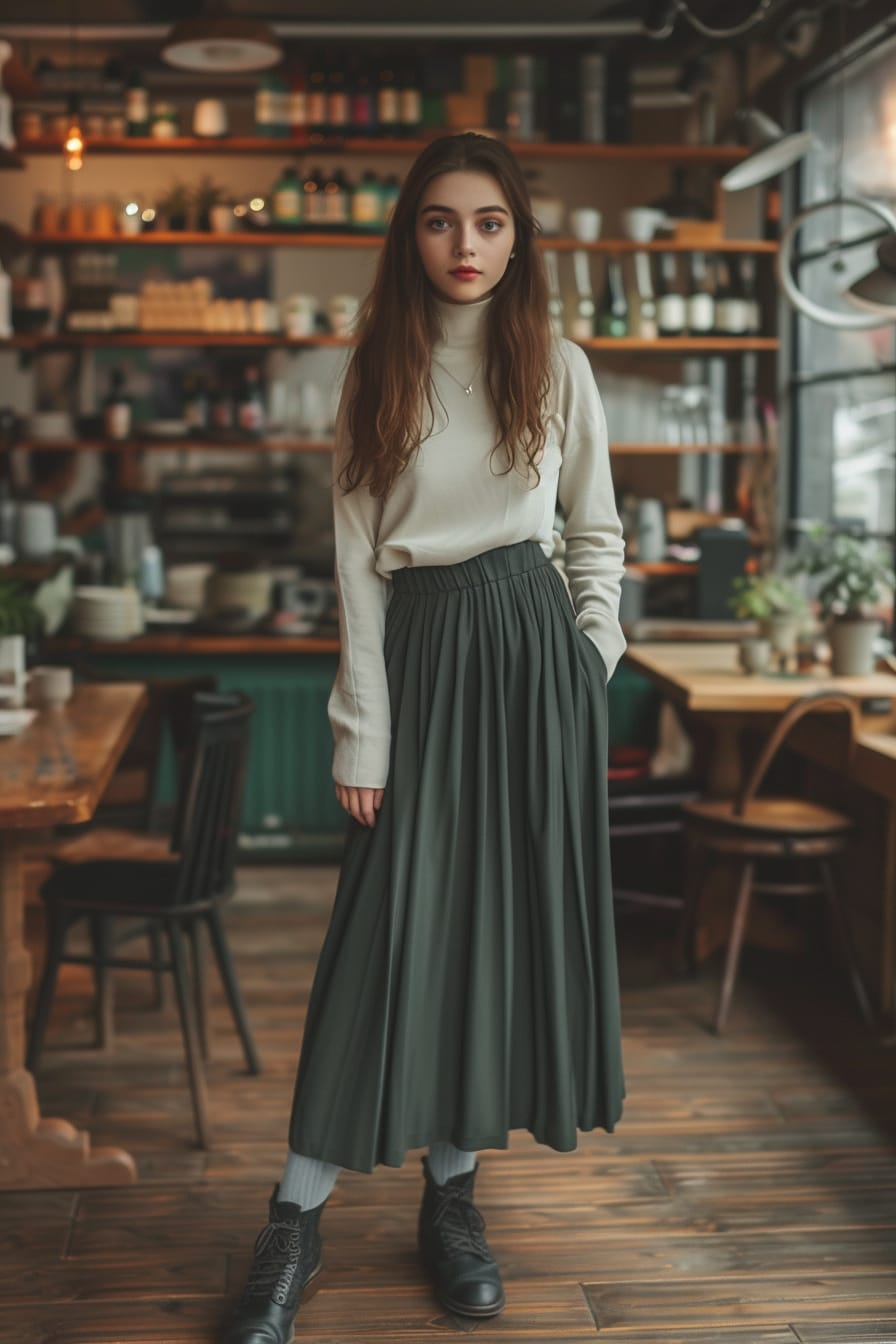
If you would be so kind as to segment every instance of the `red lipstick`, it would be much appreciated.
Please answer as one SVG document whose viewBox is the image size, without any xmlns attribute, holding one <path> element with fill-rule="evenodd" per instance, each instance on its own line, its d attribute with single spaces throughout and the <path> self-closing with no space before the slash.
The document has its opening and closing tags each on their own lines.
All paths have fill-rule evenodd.
<svg viewBox="0 0 896 1344">
<path fill-rule="evenodd" d="M 449 273 L 457 279 L 474 279 L 482 273 L 474 267 L 462 266 L 454 269 Z"/>
</svg>

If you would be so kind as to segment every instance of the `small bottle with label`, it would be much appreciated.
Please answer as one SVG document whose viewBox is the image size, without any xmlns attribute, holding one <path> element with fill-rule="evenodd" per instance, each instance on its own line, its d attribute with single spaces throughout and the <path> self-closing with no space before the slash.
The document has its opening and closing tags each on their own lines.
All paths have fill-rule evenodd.
<svg viewBox="0 0 896 1344">
<path fill-rule="evenodd" d="M 117 368 L 112 370 L 110 377 L 110 390 L 104 402 L 103 415 L 105 437 L 109 440 L 120 441 L 130 437 L 132 422 L 132 403 L 125 390 L 125 375 L 123 369 Z"/>
<path fill-rule="evenodd" d="M 326 227 L 334 229 L 346 229 L 350 221 L 350 188 L 342 170 L 337 168 L 324 182 L 324 223 Z"/>
<path fill-rule="evenodd" d="M 303 188 L 296 169 L 293 165 L 287 165 L 272 189 L 272 221 L 274 228 L 289 229 L 298 228 L 302 222 L 302 208 Z"/>
<path fill-rule="evenodd" d="M 246 369 L 243 389 L 236 410 L 237 427 L 244 433 L 255 437 L 262 436 L 265 428 L 265 409 L 262 395 L 259 371 L 256 366 L 250 366 Z"/>
<path fill-rule="evenodd" d="M 301 143 L 307 139 L 308 131 L 307 100 L 306 79 L 304 69 L 300 66 L 296 66 L 291 73 L 289 97 L 289 136 L 293 141 Z"/>
<path fill-rule="evenodd" d="M 125 93 L 125 106 L 124 111 L 126 126 L 126 132 L 129 137 L 145 137 L 149 135 L 150 115 L 149 94 L 142 74 L 135 70 L 129 75 Z"/>
<path fill-rule="evenodd" d="M 368 232 L 377 232 L 383 228 L 383 201 L 378 178 L 373 170 L 366 170 L 353 193 L 351 203 L 351 222 L 353 227 Z"/>
<path fill-rule="evenodd" d="M 697 251 L 692 254 L 690 266 L 691 281 L 687 301 L 687 314 L 686 321 L 687 329 L 693 336 L 707 336 L 713 333 L 716 323 L 716 307 L 712 273 L 704 253 Z"/>
<path fill-rule="evenodd" d="M 210 406 L 208 389 L 206 379 L 200 374 L 191 374 L 184 380 L 182 414 L 189 435 L 200 438 L 209 429 Z"/>
<path fill-rule="evenodd" d="M 326 208 L 324 197 L 324 179 L 320 168 L 313 167 L 302 183 L 303 200 L 302 205 L 302 217 L 304 225 L 310 229 L 319 229 L 325 224 Z"/>
<path fill-rule="evenodd" d="M 384 65 L 379 71 L 376 109 L 379 132 L 384 137 L 397 136 L 400 128 L 400 113 L 399 94 L 394 70 L 388 65 Z"/>
<path fill-rule="evenodd" d="M 671 338 L 682 336 L 686 330 L 687 306 L 685 297 L 680 287 L 675 254 L 667 251 L 661 254 L 659 268 L 659 278 L 657 300 L 657 322 L 660 337 Z"/>
<path fill-rule="evenodd" d="M 399 82 L 399 133 L 406 138 L 414 138 L 419 132 L 423 119 L 422 92 L 419 76 L 412 66 L 408 66 L 402 72 Z"/>
<path fill-rule="evenodd" d="M 383 179 L 381 191 L 383 204 L 383 224 L 387 226 L 391 219 L 400 191 L 400 185 L 398 177 L 394 174 L 390 174 Z"/>
</svg>

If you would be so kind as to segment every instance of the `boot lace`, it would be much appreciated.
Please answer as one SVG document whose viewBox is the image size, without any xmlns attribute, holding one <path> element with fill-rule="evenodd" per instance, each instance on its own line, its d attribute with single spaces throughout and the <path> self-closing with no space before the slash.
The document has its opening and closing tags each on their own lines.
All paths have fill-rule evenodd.
<svg viewBox="0 0 896 1344">
<path fill-rule="evenodd" d="M 290 1299 L 297 1277 L 299 1288 L 301 1284 L 302 1235 L 301 1227 L 291 1222 L 280 1222 L 272 1220 L 261 1232 L 256 1243 L 253 1260 L 244 1295 L 245 1299 L 268 1296 L 281 1307 L 291 1305 Z"/>
<path fill-rule="evenodd" d="M 491 1255 L 484 1236 L 485 1220 L 477 1208 L 471 1203 L 467 1194 L 463 1189 L 447 1187 L 440 1191 L 437 1204 L 432 1215 L 432 1226 L 438 1229 L 445 1248 L 452 1254 L 472 1254 L 484 1260 L 491 1260 Z"/>
</svg>

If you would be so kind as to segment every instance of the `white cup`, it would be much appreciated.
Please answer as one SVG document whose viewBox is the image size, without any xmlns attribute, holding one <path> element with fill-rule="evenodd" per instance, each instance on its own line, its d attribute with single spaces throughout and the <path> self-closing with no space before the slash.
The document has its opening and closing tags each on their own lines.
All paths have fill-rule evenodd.
<svg viewBox="0 0 896 1344">
<path fill-rule="evenodd" d="M 359 309 L 359 299 L 355 296 L 347 294 L 340 294 L 332 297 L 328 305 L 327 312 L 333 334 L 339 336 L 346 336 L 350 334 L 351 330 Z"/>
<path fill-rule="evenodd" d="M 18 515 L 18 538 L 19 548 L 26 559 L 38 559 L 52 555 L 55 549 L 57 532 L 55 511 L 51 503 L 41 501 L 25 501 L 20 505 Z"/>
<path fill-rule="evenodd" d="M 32 703 L 38 706 L 49 707 L 65 704 L 71 697 L 73 692 L 73 678 L 72 669 L 68 667 L 40 666 L 33 668 L 28 675 L 28 693 Z"/>
<path fill-rule="evenodd" d="M 623 211 L 621 216 L 623 231 L 628 238 L 640 242 L 648 242 L 653 239 L 658 228 L 666 223 L 667 217 L 663 211 L 649 207 L 635 207 Z"/>
<path fill-rule="evenodd" d="M 570 224 L 572 235 L 579 241 L 587 243 L 596 242 L 600 236 L 602 224 L 602 217 L 601 212 L 593 208 L 578 208 L 570 211 Z"/>
<path fill-rule="evenodd" d="M 318 301 L 315 295 L 297 293 L 289 296 L 284 303 L 283 318 L 285 334 L 289 339 L 299 339 L 311 336 L 315 333 L 318 310 Z"/>
</svg>

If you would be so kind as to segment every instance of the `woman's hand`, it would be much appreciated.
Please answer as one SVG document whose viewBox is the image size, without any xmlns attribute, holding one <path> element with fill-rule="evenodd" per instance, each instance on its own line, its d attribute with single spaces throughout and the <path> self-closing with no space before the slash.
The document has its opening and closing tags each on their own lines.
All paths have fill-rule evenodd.
<svg viewBox="0 0 896 1344">
<path fill-rule="evenodd" d="M 384 791 L 381 787 L 377 789 L 336 784 L 335 789 L 337 798 L 341 806 L 359 823 L 366 826 L 374 826 L 377 812 L 381 805 Z"/>
</svg>

